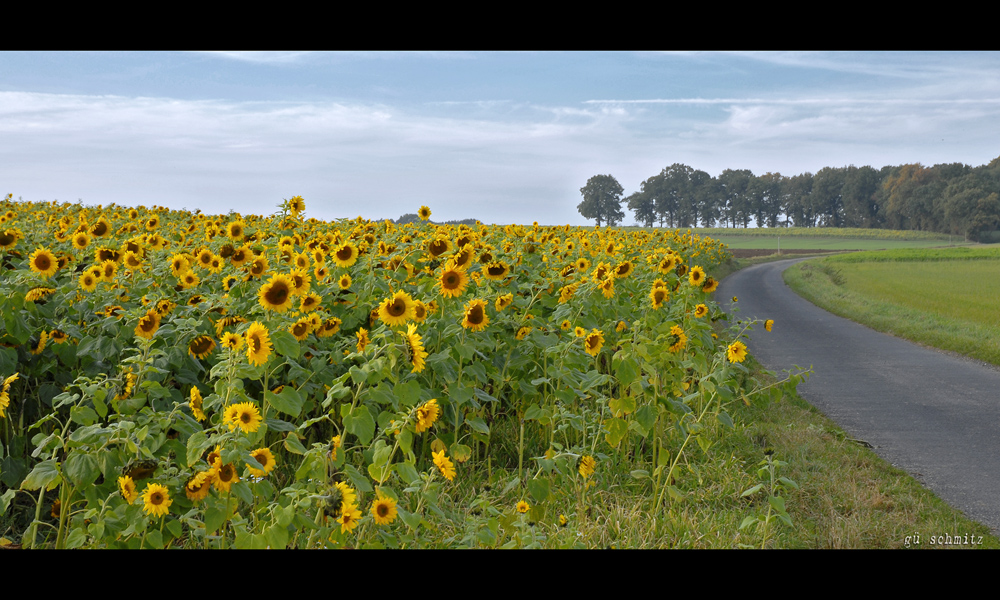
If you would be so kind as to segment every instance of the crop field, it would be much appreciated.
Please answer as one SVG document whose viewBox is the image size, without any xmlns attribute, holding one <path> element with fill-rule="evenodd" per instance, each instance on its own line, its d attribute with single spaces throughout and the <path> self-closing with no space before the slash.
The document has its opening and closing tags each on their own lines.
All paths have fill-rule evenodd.
<svg viewBox="0 0 1000 600">
<path fill-rule="evenodd" d="M 842 255 L 796 265 L 786 271 L 786 282 L 799 293 L 821 307 L 879 330 L 922 343 L 1000 365 L 1000 322 L 996 319 L 1000 311 L 1000 248 L 915 249 Z"/>
<path fill-rule="evenodd" d="M 619 544 L 647 547 L 770 547 L 787 516 L 781 495 L 794 484 L 780 477 L 780 460 L 761 472 L 753 462 L 718 459 L 713 451 L 746 427 L 744 409 L 794 392 L 797 376 L 763 380 L 750 373 L 741 336 L 753 322 L 730 328 L 712 296 L 717 283 L 710 273 L 729 256 L 716 241 L 678 231 L 647 232 L 511 226 L 438 226 L 425 221 L 402 226 L 359 219 L 324 222 L 306 218 L 303 199 L 283 200 L 274 216 L 210 215 L 160 208 L 12 202 L 9 197 L 0 204 L 2 254 L 0 366 L 0 543 L 34 548 L 598 547 Z M 626 513 L 644 516 L 627 533 L 609 525 Z"/>
</svg>

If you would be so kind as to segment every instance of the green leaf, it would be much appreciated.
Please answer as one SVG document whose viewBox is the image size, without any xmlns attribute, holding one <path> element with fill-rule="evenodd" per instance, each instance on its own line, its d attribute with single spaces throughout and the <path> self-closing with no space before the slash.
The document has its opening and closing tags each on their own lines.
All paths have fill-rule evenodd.
<svg viewBox="0 0 1000 600">
<path fill-rule="evenodd" d="M 92 408 L 85 406 L 73 406 L 70 411 L 70 417 L 72 421 L 85 426 L 93 425 L 95 423 L 100 420 L 99 416 Z"/>
<path fill-rule="evenodd" d="M 50 459 L 37 464 L 34 468 L 28 475 L 22 483 L 21 489 L 32 491 L 41 489 L 44 486 L 48 492 L 54 489 L 62 482 L 57 463 L 54 459 Z"/>
<path fill-rule="evenodd" d="M 528 490 L 531 496 L 539 503 L 543 502 L 548 498 L 550 491 L 550 482 L 546 479 L 532 479 L 528 481 Z"/>
<path fill-rule="evenodd" d="M 407 485 L 411 485 L 415 482 L 419 481 L 420 477 L 419 473 L 412 464 L 403 462 L 405 463 L 397 463 L 396 470 L 400 477 Z"/>
<path fill-rule="evenodd" d="M 613 447 L 617 447 L 618 445 L 628 432 L 628 423 L 622 419 L 618 418 L 613 418 L 605 421 L 605 428 L 607 429 L 606 440 Z"/>
<path fill-rule="evenodd" d="M 719 413 L 717 417 L 719 422 L 724 426 L 731 430 L 735 429 L 735 427 L 731 417 L 724 411 Z"/>
<path fill-rule="evenodd" d="M 648 470 L 641 469 L 637 469 L 630 472 L 631 476 L 636 479 L 644 479 L 649 478 L 650 475 Z"/>
<path fill-rule="evenodd" d="M 78 528 L 70 531 L 65 540 L 65 549 L 71 549 L 78 548 L 84 545 L 87 538 L 85 530 L 82 528 Z"/>
<path fill-rule="evenodd" d="M 186 466 L 190 467 L 197 463 L 203 455 L 205 450 L 211 446 L 209 438 L 203 431 L 198 431 L 189 436 L 186 449 Z"/>
<path fill-rule="evenodd" d="M 800 489 L 797 483 L 783 476 L 782 476 L 777 479 L 785 486 L 795 489 Z"/>
<path fill-rule="evenodd" d="M 278 395 L 270 391 L 265 391 L 265 400 L 272 406 L 280 412 L 281 412 L 297 418 L 305 401 L 293 386 L 286 385 Z"/>
<path fill-rule="evenodd" d="M 786 512 L 783 498 L 779 496 L 769 496 L 768 500 L 771 506 L 780 514 L 785 514 Z"/>
<path fill-rule="evenodd" d="M 763 488 L 765 484 L 758 484 L 744 491 L 741 495 L 741 497 L 746 497 L 755 494 Z"/>
<path fill-rule="evenodd" d="M 89 453 L 79 452 L 72 452 L 67 458 L 63 465 L 65 475 L 75 487 L 81 487 L 86 486 L 96 481 L 100 473 L 99 467 L 95 456 Z"/>
<path fill-rule="evenodd" d="M 374 491 L 374 489 L 367 480 L 356 468 L 349 464 L 345 464 L 344 469 L 355 488 L 362 493 L 369 493 Z"/>
<path fill-rule="evenodd" d="M 753 516 L 749 516 L 744 518 L 741 524 L 738 529 L 742 530 L 755 524 L 758 522 L 758 518 Z"/>
<path fill-rule="evenodd" d="M 489 427 L 483 419 L 479 417 L 474 417 L 465 421 L 473 430 L 477 432 L 488 436 L 490 432 Z"/>
<path fill-rule="evenodd" d="M 397 509 L 398 515 L 403 522 L 412 529 L 416 530 L 422 520 L 421 516 L 417 514 L 411 513 L 402 509 Z"/>
<path fill-rule="evenodd" d="M 302 455 L 306 454 L 307 450 L 301 442 L 298 436 L 293 432 L 288 432 L 284 441 L 284 446 L 286 450 L 294 454 Z"/>
<path fill-rule="evenodd" d="M 612 414 L 616 417 L 622 417 L 635 411 L 636 407 L 636 399 L 631 396 L 626 396 L 622 398 L 612 398 L 609 402 L 609 406 L 612 410 Z"/>
<path fill-rule="evenodd" d="M 344 427 L 346 431 L 358 437 L 359 441 L 364 445 L 368 445 L 374 436 L 375 428 L 375 421 L 371 414 L 365 406 L 358 406 L 351 412 L 349 406 L 346 405 L 349 411 L 343 418 Z"/>
<path fill-rule="evenodd" d="M 296 359 L 300 356 L 300 344 L 291 333 L 285 330 L 278 330 L 270 333 L 270 339 L 273 344 L 275 351 L 280 355 Z"/>
<path fill-rule="evenodd" d="M 405 406 L 410 407 L 417 405 L 420 401 L 421 387 L 420 383 L 416 380 L 411 380 L 405 383 L 397 383 L 393 389 L 393 394 L 397 400 Z"/>
<path fill-rule="evenodd" d="M 217 507 L 209 507 L 205 509 L 204 518 L 204 522 L 206 527 L 206 531 L 210 534 L 217 531 L 222 527 L 226 520 L 226 511 Z"/>
<path fill-rule="evenodd" d="M 14 497 L 16 490 L 12 489 L 8 489 L 0 498 L 0 516 L 4 515 L 6 511 Z"/>
</svg>

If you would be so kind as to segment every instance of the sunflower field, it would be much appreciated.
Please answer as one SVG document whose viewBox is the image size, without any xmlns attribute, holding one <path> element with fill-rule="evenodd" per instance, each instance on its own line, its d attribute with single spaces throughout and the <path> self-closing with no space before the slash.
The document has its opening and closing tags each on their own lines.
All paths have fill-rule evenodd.
<svg viewBox="0 0 1000 600">
<path fill-rule="evenodd" d="M 601 472 L 617 464 L 647 488 L 651 513 L 685 494 L 678 474 L 693 452 L 710 452 L 699 433 L 705 426 L 734 426 L 727 407 L 747 400 L 746 347 L 738 339 L 750 324 L 730 325 L 711 296 L 718 283 L 708 273 L 728 257 L 725 245 L 687 232 L 527 226 L 445 226 L 429 223 L 430 209 L 420 207 L 421 222 L 402 226 L 359 219 L 327 222 L 306 218 L 303 198 L 284 200 L 274 216 L 212 215 L 161 208 L 15 202 L 10 195 L 0 203 L 0 381 L 0 519 L 7 537 L 27 548 L 162 548 L 487 547 L 532 545 L 538 523 L 554 529 L 568 525 Z"/>
</svg>

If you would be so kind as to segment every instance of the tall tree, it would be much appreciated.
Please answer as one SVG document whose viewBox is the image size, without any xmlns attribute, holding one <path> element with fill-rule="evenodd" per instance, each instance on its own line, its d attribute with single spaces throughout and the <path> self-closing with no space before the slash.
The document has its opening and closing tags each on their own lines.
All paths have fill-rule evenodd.
<svg viewBox="0 0 1000 600">
<path fill-rule="evenodd" d="M 597 226 L 601 225 L 603 220 L 613 227 L 624 218 L 624 213 L 621 208 L 622 197 L 624 190 L 614 177 L 610 175 L 597 175 L 590 178 L 585 186 L 580 190 L 583 196 L 583 201 L 577 206 L 581 215 L 588 219 L 596 219 Z"/>
<path fill-rule="evenodd" d="M 747 189 L 751 180 L 754 176 L 752 172 L 746 169 L 740 170 L 726 169 L 718 176 L 718 181 L 721 188 L 723 201 L 721 205 L 723 212 L 724 220 L 730 223 L 730 227 L 736 227 L 738 223 L 745 228 L 749 226 L 751 214 L 747 193 Z"/>
<path fill-rule="evenodd" d="M 656 217 L 655 204 L 652 198 L 643 190 L 632 194 L 626 198 L 627 206 L 634 214 L 636 221 L 643 224 L 646 227 L 652 227 Z M 644 182 L 640 186 L 645 186 Z"/>
</svg>

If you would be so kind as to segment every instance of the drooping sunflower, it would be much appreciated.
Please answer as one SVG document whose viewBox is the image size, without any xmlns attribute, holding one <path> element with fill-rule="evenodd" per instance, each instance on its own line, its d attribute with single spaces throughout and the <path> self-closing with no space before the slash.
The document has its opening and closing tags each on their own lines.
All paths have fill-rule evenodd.
<svg viewBox="0 0 1000 600">
<path fill-rule="evenodd" d="M 244 337 L 247 344 L 247 356 L 250 363 L 255 366 L 259 366 L 266 363 L 271 353 L 272 347 L 268 330 L 264 325 L 259 322 L 253 322 L 245 332 Z"/>
<path fill-rule="evenodd" d="M 207 497 L 212 486 L 213 477 L 211 473 L 207 471 L 201 471 L 188 480 L 184 488 L 187 498 L 194 502 L 199 502 Z"/>
<path fill-rule="evenodd" d="M 59 329 L 55 329 L 50 332 L 49 337 L 50 340 L 57 344 L 62 344 L 69 340 L 69 335 L 65 332 Z"/>
<path fill-rule="evenodd" d="M 358 340 L 356 345 L 356 349 L 358 353 L 363 353 L 365 349 L 370 342 L 368 334 L 368 330 L 364 328 L 360 328 L 356 335 Z"/>
<path fill-rule="evenodd" d="M 603 296 L 608 299 L 612 298 L 614 295 L 614 287 L 615 277 L 613 271 L 598 284 L 598 288 L 602 291 Z"/>
<path fill-rule="evenodd" d="M 510 271 L 510 267 L 505 263 L 501 261 L 495 261 L 485 266 L 484 272 L 485 278 L 495 281 L 501 281 L 506 278 Z"/>
<path fill-rule="evenodd" d="M 215 349 L 216 343 L 212 338 L 206 335 L 202 335 L 196 337 L 190 341 L 188 349 L 191 355 L 199 359 L 204 359 Z"/>
<path fill-rule="evenodd" d="M 710 276 L 707 276 L 701 290 L 706 293 L 712 293 L 717 289 L 719 284 L 717 280 Z"/>
<path fill-rule="evenodd" d="M 602 332 L 595 328 L 587 335 L 584 341 L 585 351 L 592 356 L 596 356 L 600 351 L 605 340 Z"/>
<path fill-rule="evenodd" d="M 450 481 L 453 481 L 456 474 L 453 462 L 445 455 L 445 450 L 443 449 L 437 452 L 432 452 L 433 461 L 436 466 L 444 477 Z"/>
<path fill-rule="evenodd" d="M 766 331 L 770 332 L 772 329 L 775 320 L 769 319 L 765 321 L 765 327 Z"/>
<path fill-rule="evenodd" d="M 504 295 L 498 296 L 495 302 L 495 307 L 498 312 L 501 312 L 513 302 L 513 293 L 509 293 Z"/>
<path fill-rule="evenodd" d="M 192 386 L 190 393 L 190 407 L 193 415 L 198 421 L 202 421 L 206 420 L 207 416 L 203 411 L 203 398 L 197 386 Z"/>
<path fill-rule="evenodd" d="M 56 273 L 58 267 L 58 263 L 54 254 L 46 248 L 38 248 L 32 254 L 29 262 L 31 271 L 36 273 L 47 279 Z"/>
<path fill-rule="evenodd" d="M 38 303 L 43 302 L 46 297 L 56 291 L 56 288 L 36 287 L 25 293 L 25 301 Z"/>
<path fill-rule="evenodd" d="M 161 315 L 154 309 L 147 312 L 139 321 L 134 330 L 135 335 L 147 339 L 152 339 L 160 325 Z"/>
<path fill-rule="evenodd" d="M 730 362 L 742 362 L 747 358 L 746 345 L 740 341 L 736 341 L 728 346 L 727 353 L 727 357 Z"/>
<path fill-rule="evenodd" d="M 416 432 L 420 433 L 430 428 L 439 417 L 441 412 L 436 399 L 431 399 L 416 409 L 416 415 L 417 421 L 415 427 Z"/>
<path fill-rule="evenodd" d="M 515 337 L 518 341 L 523 340 L 531 331 L 533 327 L 527 326 L 522 326 L 517 330 Z"/>
<path fill-rule="evenodd" d="M 332 317 L 332 318 L 325 320 L 315 332 L 316 336 L 319 338 L 324 338 L 329 337 L 338 332 L 342 323 L 342 320 L 336 317 Z"/>
<path fill-rule="evenodd" d="M 480 299 L 472 299 L 466 306 L 463 320 L 461 324 L 463 328 L 470 329 L 475 332 L 481 331 L 485 329 L 489 323 L 489 318 L 486 312 L 486 303 Z"/>
<path fill-rule="evenodd" d="M 708 314 L 708 307 L 704 304 L 698 304 L 695 309 L 694 314 L 695 318 L 701 318 Z"/>
<path fill-rule="evenodd" d="M 450 240 L 443 236 L 439 236 L 427 243 L 427 250 L 432 258 L 437 258 L 451 251 L 452 249 L 452 244 Z"/>
<path fill-rule="evenodd" d="M 464 270 L 461 269 L 451 263 L 448 263 L 441 275 L 438 282 L 441 289 L 441 295 L 448 297 L 459 297 L 464 293 L 468 285 L 469 280 Z"/>
<path fill-rule="evenodd" d="M 263 420 L 257 407 L 253 403 L 247 402 L 230 405 L 226 411 L 226 415 L 229 427 L 231 431 L 238 427 L 245 433 L 253 433 L 258 430 Z"/>
<path fill-rule="evenodd" d="M 275 468 L 276 464 L 275 458 L 269 448 L 263 447 L 255 450 L 251 452 L 251 456 L 263 467 L 263 470 L 250 466 L 247 462 L 247 467 L 251 475 L 259 478 L 264 477 L 268 474 Z"/>
<path fill-rule="evenodd" d="M 289 331 L 299 342 L 304 341 L 308 336 L 312 329 L 312 322 L 308 319 L 300 319 L 290 326 Z"/>
<path fill-rule="evenodd" d="M 425 360 L 428 355 L 423 346 L 421 336 L 416 333 L 416 324 L 410 324 L 404 337 L 409 356 L 413 366 L 412 373 L 418 373 L 424 370 L 426 364 Z"/>
<path fill-rule="evenodd" d="M 379 525 L 386 525 L 390 524 L 396 519 L 398 514 L 396 506 L 396 501 L 389 497 L 384 496 L 380 493 L 377 498 L 373 503 L 371 507 L 371 512 L 374 522 Z"/>
<path fill-rule="evenodd" d="M 682 328 L 677 325 L 671 326 L 671 339 L 670 337 L 671 344 L 668 350 L 673 353 L 679 352 L 681 350 L 686 346 L 687 341 L 687 337 Z"/>
<path fill-rule="evenodd" d="M 170 498 L 168 489 L 160 484 L 150 483 L 147 486 L 143 494 L 144 508 L 144 512 L 154 517 L 163 517 L 169 514 L 169 508 L 172 503 Z"/>
<path fill-rule="evenodd" d="M 414 313 L 414 302 L 410 295 L 402 291 L 397 291 L 393 296 L 384 300 L 379 307 L 378 312 L 379 318 L 390 326 L 403 325 L 408 321 L 413 319 Z"/>
<path fill-rule="evenodd" d="M 132 504 L 139 496 L 135 483 L 131 477 L 126 475 L 118 478 L 119 491 L 127 504 Z"/>
<path fill-rule="evenodd" d="M 615 267 L 614 272 L 614 276 L 617 278 L 623 278 L 631 274 L 634 269 L 632 262 L 628 260 L 626 260 Z"/>
<path fill-rule="evenodd" d="M 239 481 L 239 477 L 236 468 L 231 464 L 227 464 L 219 467 L 213 485 L 220 493 L 228 493 L 230 490 L 233 484 Z"/>
<path fill-rule="evenodd" d="M 271 277 L 269 281 L 260 288 L 259 293 L 259 303 L 266 309 L 278 312 L 286 312 L 292 305 L 292 300 L 294 284 L 288 277 L 282 274 L 276 274 Z"/>
<path fill-rule="evenodd" d="M 596 460 L 591 456 L 587 455 L 581 457 L 578 469 L 579 474 L 585 479 L 587 479 L 596 471 Z"/>
</svg>

